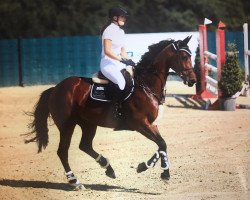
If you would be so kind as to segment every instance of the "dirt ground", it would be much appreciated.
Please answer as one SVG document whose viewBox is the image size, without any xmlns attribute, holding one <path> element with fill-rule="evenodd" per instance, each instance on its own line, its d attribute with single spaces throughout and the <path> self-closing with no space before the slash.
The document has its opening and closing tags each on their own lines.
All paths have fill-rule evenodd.
<svg viewBox="0 0 250 200">
<path fill-rule="evenodd" d="M 159 161 L 154 168 L 140 174 L 136 174 L 136 167 L 140 162 L 148 160 L 157 150 L 157 146 L 137 132 L 127 131 L 120 131 L 114 132 L 110 129 L 104 128 L 98 128 L 94 142 L 94 146 L 97 151 L 109 159 L 117 175 L 117 179 L 111 179 L 106 176 L 104 170 L 91 158 L 78 149 L 81 135 L 79 127 L 75 129 L 69 154 L 71 167 L 77 176 L 87 189 L 82 191 L 72 191 L 66 182 L 66 178 L 62 166 L 56 153 L 59 140 L 58 131 L 50 120 L 49 144 L 46 150 L 38 155 L 36 143 L 24 144 L 25 137 L 21 135 L 28 131 L 27 126 L 31 118 L 24 113 L 27 111 L 31 111 L 41 92 L 51 86 L 14 87 L 0 88 L 0 199 L 40 199 L 100 199 L 104 200 L 109 199 L 168 199 L 179 200 L 196 199 L 203 200 L 207 199 L 246 200 L 250 199 L 250 109 L 238 109 L 234 112 L 216 111 L 203 110 L 201 106 L 203 102 L 199 102 L 177 96 L 173 97 L 172 94 L 194 94 L 195 88 L 189 88 L 181 83 L 174 81 L 168 81 L 167 86 L 169 97 L 166 98 L 165 108 L 163 117 L 158 121 L 158 126 L 168 146 L 168 152 L 171 164 L 171 178 L 167 183 L 160 179 L 161 170 Z M 236 102 L 250 105 L 250 98 L 240 97 Z"/>
</svg>

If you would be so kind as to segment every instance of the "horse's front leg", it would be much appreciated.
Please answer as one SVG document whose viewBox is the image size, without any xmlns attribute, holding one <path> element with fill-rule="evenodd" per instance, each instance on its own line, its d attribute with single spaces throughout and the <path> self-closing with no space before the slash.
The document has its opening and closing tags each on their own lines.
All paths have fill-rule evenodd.
<svg viewBox="0 0 250 200">
<path fill-rule="evenodd" d="M 147 170 L 147 169 L 152 168 L 154 167 L 158 160 L 159 160 L 160 156 L 159 152 L 157 151 L 148 161 L 144 162 L 143 162 L 138 165 L 137 172 L 140 173 Z"/>
<path fill-rule="evenodd" d="M 162 138 L 156 125 L 152 125 L 152 124 L 147 123 L 139 127 L 138 131 L 148 138 L 153 141 L 157 144 L 159 148 L 158 150 L 148 161 L 140 163 L 138 166 L 137 171 L 139 173 L 145 171 L 150 168 L 153 168 L 159 159 L 160 157 L 161 159 L 161 168 L 165 171 L 161 174 L 161 178 L 165 180 L 169 180 L 170 178 L 169 168 L 170 166 L 168 157 L 167 152 L 167 146 L 165 140 Z"/>
<path fill-rule="evenodd" d="M 170 178 L 170 171 L 169 173 L 170 164 L 167 153 L 167 151 L 159 151 L 161 159 L 161 168 L 163 169 L 163 173 L 161 174 L 161 178 L 164 180 L 169 180 Z"/>
</svg>

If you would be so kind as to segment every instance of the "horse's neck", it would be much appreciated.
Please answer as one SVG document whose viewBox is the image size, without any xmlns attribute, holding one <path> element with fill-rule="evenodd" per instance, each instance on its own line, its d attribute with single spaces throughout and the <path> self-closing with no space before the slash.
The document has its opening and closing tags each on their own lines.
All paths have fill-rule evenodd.
<svg viewBox="0 0 250 200">
<path fill-rule="evenodd" d="M 169 45 L 163 49 L 155 58 L 152 63 L 151 66 L 147 66 L 147 69 L 142 76 L 143 81 L 146 85 L 156 97 L 160 98 L 162 98 L 163 92 L 164 92 L 164 88 L 166 83 L 168 74 L 171 64 L 171 56 L 170 45 Z"/>
<path fill-rule="evenodd" d="M 151 70 L 144 76 L 144 80 L 148 88 L 153 92 L 159 97 L 161 97 L 163 93 L 163 92 L 167 79 L 169 68 L 167 68 L 163 65 L 165 64 L 160 62 L 156 64 L 155 64 L 154 68 L 151 72 Z"/>
</svg>

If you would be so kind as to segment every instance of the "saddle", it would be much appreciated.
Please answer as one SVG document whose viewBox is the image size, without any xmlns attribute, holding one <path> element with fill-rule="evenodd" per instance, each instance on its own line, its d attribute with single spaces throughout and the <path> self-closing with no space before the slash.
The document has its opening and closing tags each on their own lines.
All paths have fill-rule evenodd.
<svg viewBox="0 0 250 200">
<path fill-rule="evenodd" d="M 131 69 L 124 69 L 120 71 L 124 77 L 126 82 L 125 88 L 122 92 L 118 87 L 119 86 L 115 84 L 107 79 L 100 71 L 92 76 L 92 78 L 93 84 L 91 88 L 90 97 L 95 100 L 100 101 L 107 102 L 111 102 L 114 98 L 115 95 L 116 100 L 118 95 L 121 102 L 122 102 L 129 98 L 133 92 L 134 90 L 134 80 L 132 76 L 133 70 Z"/>
</svg>

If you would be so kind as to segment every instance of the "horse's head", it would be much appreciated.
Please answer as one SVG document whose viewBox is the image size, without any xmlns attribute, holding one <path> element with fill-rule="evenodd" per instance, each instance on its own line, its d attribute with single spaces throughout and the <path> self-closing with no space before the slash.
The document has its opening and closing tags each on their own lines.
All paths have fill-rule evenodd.
<svg viewBox="0 0 250 200">
<path fill-rule="evenodd" d="M 184 83 L 191 87 L 196 83 L 196 76 L 194 70 L 192 66 L 191 56 L 191 52 L 187 44 L 189 44 L 188 43 L 192 36 L 190 36 L 182 40 L 176 41 L 172 43 L 172 49 L 174 53 L 170 64 L 171 68 L 183 79 Z"/>
<path fill-rule="evenodd" d="M 167 77 L 167 73 L 171 67 L 184 81 L 184 83 L 191 87 L 196 81 L 196 76 L 193 69 L 192 65 L 191 56 L 191 52 L 187 44 L 191 38 L 191 36 L 186 38 L 182 42 L 181 40 L 177 41 L 171 40 L 164 40 L 156 44 L 149 46 L 149 51 L 145 53 L 140 61 L 135 68 L 135 72 L 136 76 L 140 76 L 142 74 L 153 74 L 151 72 L 165 73 Z"/>
</svg>

